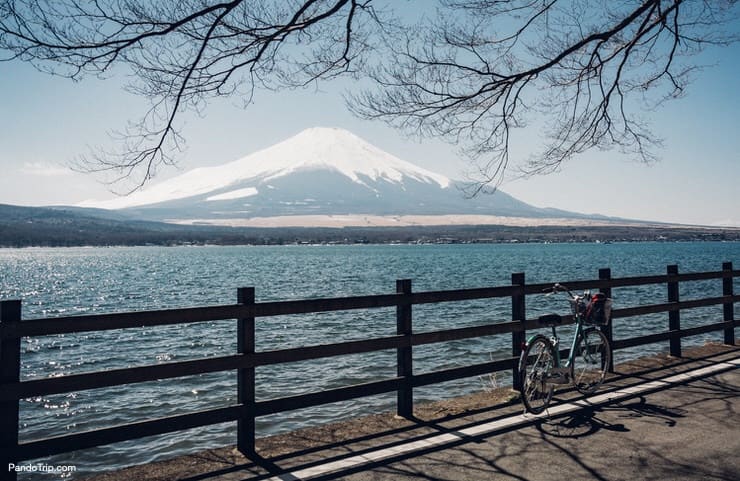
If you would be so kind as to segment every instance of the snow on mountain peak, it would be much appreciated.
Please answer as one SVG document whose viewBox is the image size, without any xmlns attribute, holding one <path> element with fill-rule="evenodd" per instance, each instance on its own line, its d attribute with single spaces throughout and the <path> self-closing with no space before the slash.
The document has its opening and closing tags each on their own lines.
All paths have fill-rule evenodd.
<svg viewBox="0 0 740 481">
<path fill-rule="evenodd" d="M 125 197 L 99 202 L 86 202 L 80 206 L 115 209 L 145 205 L 210 193 L 244 181 L 254 180 L 256 184 L 304 170 L 328 169 L 337 171 L 359 184 L 366 186 L 363 177 L 374 181 L 383 180 L 394 183 L 403 183 L 404 176 L 423 183 L 437 184 L 446 189 L 451 183 L 449 179 L 400 159 L 372 145 L 349 131 L 338 128 L 315 127 L 307 129 L 282 142 L 220 166 L 197 168 Z"/>
<path fill-rule="evenodd" d="M 394 182 L 401 182 L 404 176 L 423 182 L 439 184 L 443 188 L 449 186 L 450 182 L 446 177 L 434 173 L 393 156 L 370 144 L 354 134 L 344 129 L 315 127 L 305 130 L 284 142 L 234 162 L 245 167 L 253 165 L 255 156 L 262 154 L 270 159 L 265 170 L 280 166 L 279 170 L 267 177 L 274 178 L 299 170 L 318 168 L 334 169 L 356 182 L 361 183 L 360 174 L 374 180 L 383 179 Z"/>
</svg>

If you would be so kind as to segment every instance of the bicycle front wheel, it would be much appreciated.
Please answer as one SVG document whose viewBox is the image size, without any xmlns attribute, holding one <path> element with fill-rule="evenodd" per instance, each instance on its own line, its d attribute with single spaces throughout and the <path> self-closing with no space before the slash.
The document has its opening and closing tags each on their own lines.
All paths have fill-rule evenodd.
<svg viewBox="0 0 740 481">
<path fill-rule="evenodd" d="M 554 351 L 550 340 L 543 336 L 537 335 L 530 341 L 522 354 L 519 366 L 519 373 L 522 384 L 521 393 L 523 403 L 527 411 L 537 414 L 545 410 L 549 404 L 553 394 L 553 385 L 547 382 L 549 374 L 555 363 Z"/>
<path fill-rule="evenodd" d="M 607 369 L 611 362 L 611 350 L 607 339 L 603 332 L 595 328 L 589 328 L 581 333 L 576 344 L 575 353 L 571 366 L 571 378 L 577 390 L 584 394 L 590 394 L 596 391 L 602 383 L 605 377 Z"/>
</svg>

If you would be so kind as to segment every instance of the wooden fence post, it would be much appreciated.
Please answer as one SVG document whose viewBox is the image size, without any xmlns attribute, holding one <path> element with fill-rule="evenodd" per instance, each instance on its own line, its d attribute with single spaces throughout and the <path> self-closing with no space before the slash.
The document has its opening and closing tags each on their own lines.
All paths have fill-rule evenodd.
<svg viewBox="0 0 740 481">
<path fill-rule="evenodd" d="M 17 451 L 19 424 L 19 400 L 0 401 L 0 481 L 16 481 L 17 473 L 8 469 L 11 464 L 19 461 L 11 456 Z M 10 338 L 1 337 L 0 342 L 0 385 L 20 382 L 21 343 L 20 337 Z M 0 301 L 0 328 L 21 322 L 21 300 L 16 300 Z"/>
<path fill-rule="evenodd" d="M 613 326 L 611 316 L 606 326 L 600 326 L 611 347 L 613 343 Z M 611 280 L 611 268 L 601 268 L 598 272 L 599 280 L 605 280 L 607 281 Z M 607 372 L 614 373 L 614 361 L 613 350 L 610 358 L 609 366 L 606 366 Z M 612 297 L 612 287 L 606 287 L 604 288 L 600 288 L 600 292 L 604 294 L 608 298 Z"/>
<path fill-rule="evenodd" d="M 409 342 L 409 345 L 397 348 L 397 376 L 402 378 L 402 384 L 397 393 L 397 414 L 402 417 L 409 418 L 413 417 L 413 389 L 412 385 L 413 367 L 412 347 Z M 397 335 L 403 335 L 410 339 L 412 332 L 412 306 L 410 296 L 412 292 L 412 282 L 409 278 L 396 281 L 396 293 L 403 294 L 407 297 L 397 307 Z"/>
<path fill-rule="evenodd" d="M 251 367 L 238 369 L 237 378 L 238 401 L 243 407 L 243 414 L 237 422 L 237 447 L 242 454 L 248 457 L 255 455 L 255 368 Z M 237 353 L 247 356 L 254 354 L 255 350 L 255 320 L 254 315 L 237 319 Z M 245 305 L 255 305 L 255 287 L 247 287 L 237 289 L 237 303 Z"/>
<path fill-rule="evenodd" d="M 731 302 L 723 304 L 723 309 L 724 313 L 723 318 L 724 322 L 732 322 L 734 324 L 724 329 L 724 343 L 730 345 L 735 345 L 734 310 L 734 303 Z M 733 278 L 731 275 L 728 277 L 723 277 L 723 296 L 733 296 Z M 732 262 L 724 262 L 722 265 L 722 270 L 731 273 L 733 269 Z"/>
<path fill-rule="evenodd" d="M 670 343 L 670 355 L 676 357 L 681 357 L 680 319 L 680 309 L 669 310 L 669 331 L 671 332 Z M 678 281 L 671 281 L 670 276 L 678 275 L 678 265 L 670 265 L 666 267 L 669 278 L 667 285 L 668 295 L 668 302 L 674 303 L 679 303 L 679 285 Z"/>
<path fill-rule="evenodd" d="M 524 289 L 525 281 L 525 273 L 512 273 L 511 280 L 512 285 L 519 286 L 512 296 L 512 320 L 520 322 L 523 327 L 526 316 L 526 306 Z M 517 360 L 520 356 L 522 351 L 522 347 L 526 339 L 526 334 L 524 330 L 512 332 L 512 356 Z M 522 386 L 522 382 L 519 375 L 518 364 L 514 365 L 512 373 L 513 389 L 517 390 L 521 390 Z"/>
</svg>

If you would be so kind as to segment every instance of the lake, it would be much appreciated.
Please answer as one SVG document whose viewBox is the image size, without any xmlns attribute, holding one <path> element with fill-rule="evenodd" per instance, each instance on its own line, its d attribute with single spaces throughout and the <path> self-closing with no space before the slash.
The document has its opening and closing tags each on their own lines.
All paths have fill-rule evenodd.
<svg viewBox="0 0 740 481">
<path fill-rule="evenodd" d="M 412 278 L 414 291 L 509 285 L 512 272 L 525 272 L 527 282 L 554 282 L 597 278 L 598 268 L 611 267 L 613 278 L 665 273 L 667 264 L 679 264 L 679 272 L 719 270 L 724 260 L 740 266 L 740 242 L 692 243 L 537 244 L 177 247 L 48 248 L 0 249 L 0 299 L 23 299 L 23 318 L 31 318 L 235 303 L 237 287 L 255 286 L 257 301 L 394 293 L 396 279 Z M 22 378 L 27 379 L 231 354 L 236 350 L 234 321 L 204 323 L 31 338 L 22 340 Z M 219 373 L 21 400 L 22 441 L 236 403 L 236 374 Z M 276 349 L 395 334 L 395 308 L 257 319 L 257 350 Z M 387 351 L 257 369 L 257 396 L 260 400 L 381 379 L 395 375 L 395 351 Z M 234 422 L 56 456 L 49 463 L 78 465 L 77 476 L 236 443 Z M 511 299 L 414 306 L 414 331 L 419 332 L 510 320 Z M 416 347 L 414 351 L 414 368 L 417 373 L 510 356 L 510 338 L 503 336 Z M 256 427 L 260 436 L 394 408 L 395 393 L 260 418 Z M 414 390 L 417 403 L 481 390 L 487 379 L 466 379 Z M 618 320 L 614 327 L 615 339 L 666 330 L 666 313 Z M 614 289 L 614 307 L 665 302 L 665 285 Z M 720 280 L 681 284 L 681 300 L 721 295 Z M 528 318 L 546 311 L 567 312 L 567 303 L 554 297 L 534 296 L 527 297 Z M 681 317 L 683 327 L 721 320 L 721 306 L 694 310 Z M 616 352 L 615 361 L 666 350 L 665 343 Z M 685 346 L 722 338 L 720 332 L 684 339 Z M 498 382 L 511 382 L 502 374 Z"/>
</svg>

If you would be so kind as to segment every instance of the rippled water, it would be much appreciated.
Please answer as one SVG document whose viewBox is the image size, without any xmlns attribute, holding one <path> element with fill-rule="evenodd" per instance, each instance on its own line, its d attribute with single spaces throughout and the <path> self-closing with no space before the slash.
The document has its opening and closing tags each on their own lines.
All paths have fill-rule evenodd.
<svg viewBox="0 0 740 481">
<path fill-rule="evenodd" d="M 256 286 L 257 301 L 388 293 L 394 291 L 397 278 L 412 278 L 414 291 L 509 285 L 511 273 L 525 271 L 528 283 L 596 278 L 600 267 L 611 267 L 613 278 L 664 273 L 667 264 L 677 263 L 681 272 L 719 270 L 724 260 L 740 266 L 740 243 L 632 243 L 603 245 L 596 244 L 332 246 L 13 249 L 0 249 L 0 299 L 23 298 L 23 318 L 235 303 L 237 287 Z M 234 373 L 216 373 L 205 375 L 21 400 L 22 441 L 234 404 L 236 398 Z M 22 376 L 27 379 L 231 354 L 236 350 L 234 321 L 41 337 L 23 339 Z M 257 350 L 268 350 L 395 334 L 395 309 L 381 309 L 257 319 Z M 257 368 L 259 400 L 371 381 L 395 375 L 395 351 L 389 351 Z M 77 465 L 79 475 L 146 462 L 235 442 L 235 424 L 229 423 L 56 456 L 48 462 Z M 510 320 L 511 301 L 503 299 L 414 306 L 414 331 L 419 332 Z M 417 347 L 413 350 L 415 373 L 508 357 L 511 338 L 500 336 Z M 259 418 L 257 428 L 260 436 L 394 407 L 394 393 Z M 618 320 L 613 329 L 617 339 L 666 330 L 667 313 Z M 414 390 L 416 403 L 481 390 L 481 380 L 466 379 Z M 616 306 L 663 302 L 667 298 L 664 285 L 614 289 Z M 681 284 L 681 299 L 722 295 L 720 280 Z M 682 316 L 682 326 L 721 321 L 721 306 L 694 310 Z M 566 311 L 566 302 L 533 295 L 526 300 L 529 316 L 546 311 Z M 616 352 L 616 361 L 666 349 L 665 343 Z M 721 338 L 721 332 L 683 340 L 688 345 Z"/>
</svg>

